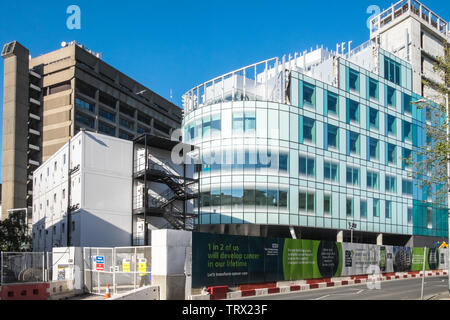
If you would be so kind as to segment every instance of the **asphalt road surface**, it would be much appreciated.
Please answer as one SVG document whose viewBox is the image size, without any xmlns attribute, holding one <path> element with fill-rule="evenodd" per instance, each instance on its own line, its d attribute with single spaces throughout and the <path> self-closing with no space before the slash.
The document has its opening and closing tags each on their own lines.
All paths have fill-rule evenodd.
<svg viewBox="0 0 450 320">
<path fill-rule="evenodd" d="M 411 279 L 384 281 L 380 283 L 380 289 L 369 289 L 366 284 L 318 289 L 314 289 L 309 291 L 303 291 L 293 292 L 286 294 L 273 294 L 266 296 L 251 297 L 245 298 L 240 298 L 240 300 L 331 300 L 413 300 L 420 299 L 421 293 L 422 278 L 412 278 Z M 428 298 L 439 293 L 448 292 L 448 276 L 436 277 L 425 278 L 424 293 L 424 299 Z"/>
</svg>

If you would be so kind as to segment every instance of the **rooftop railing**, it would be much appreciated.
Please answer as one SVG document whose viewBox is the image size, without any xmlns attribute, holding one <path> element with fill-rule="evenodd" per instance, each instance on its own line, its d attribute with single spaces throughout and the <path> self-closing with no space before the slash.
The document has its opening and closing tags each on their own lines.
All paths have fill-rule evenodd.
<svg viewBox="0 0 450 320">
<path fill-rule="evenodd" d="M 377 16 L 371 20 L 371 24 L 370 29 L 372 34 L 373 33 L 390 24 L 395 20 L 407 13 L 410 12 L 420 18 L 427 23 L 433 28 L 440 33 L 448 37 L 450 34 L 450 29 L 447 21 L 441 18 L 436 14 L 422 4 L 416 0 L 401 0 L 393 5 L 389 8 L 383 11 Z"/>
<path fill-rule="evenodd" d="M 284 93 L 281 89 L 283 80 L 282 74 L 284 70 L 285 61 L 278 58 L 272 58 L 228 73 L 204 83 L 192 89 L 182 96 L 185 115 L 199 107 L 220 102 L 254 100 L 278 102 L 282 102 Z"/>
</svg>

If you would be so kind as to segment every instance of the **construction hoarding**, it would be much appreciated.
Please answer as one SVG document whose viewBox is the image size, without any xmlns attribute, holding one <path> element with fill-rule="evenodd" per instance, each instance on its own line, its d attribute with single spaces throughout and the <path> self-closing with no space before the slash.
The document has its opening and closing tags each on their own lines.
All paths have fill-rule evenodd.
<svg viewBox="0 0 450 320">
<path fill-rule="evenodd" d="M 192 283 L 193 287 L 220 285 L 234 285 L 238 284 L 325 278 L 390 272 L 417 271 L 423 269 L 424 248 L 415 248 L 371 245 L 367 244 L 341 243 L 330 241 L 325 241 L 237 236 L 201 233 L 194 232 L 192 242 L 192 260 L 193 266 Z M 426 270 L 434 270 L 446 266 L 441 260 L 448 256 L 446 249 L 427 249 L 426 256 Z"/>
</svg>

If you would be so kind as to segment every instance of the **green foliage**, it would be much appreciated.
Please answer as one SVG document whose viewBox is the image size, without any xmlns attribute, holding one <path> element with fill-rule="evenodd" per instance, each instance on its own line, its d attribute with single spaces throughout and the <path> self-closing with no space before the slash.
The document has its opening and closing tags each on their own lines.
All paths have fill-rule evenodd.
<svg viewBox="0 0 450 320">
<path fill-rule="evenodd" d="M 6 220 L 0 221 L 0 251 L 16 252 L 29 251 L 31 248 L 31 242 L 32 240 L 27 230 L 26 217 L 26 213 L 23 211 L 17 211 L 10 214 Z"/>
<path fill-rule="evenodd" d="M 448 42 L 445 42 L 444 49 L 444 56 L 438 57 L 434 67 L 434 72 L 443 80 L 439 83 L 430 79 L 423 79 L 424 86 L 430 88 L 437 93 L 430 98 L 434 101 L 421 101 L 413 103 L 420 109 L 425 109 L 427 121 L 426 132 L 427 138 L 425 144 L 420 147 L 413 149 L 416 157 L 404 160 L 412 166 L 412 171 L 411 176 L 416 179 L 416 183 L 418 187 L 426 189 L 427 193 L 436 197 L 436 202 L 443 204 L 445 203 L 448 195 L 448 182 L 449 178 L 447 170 L 447 166 L 450 159 L 450 138 L 448 134 L 449 119 L 447 107 L 448 96 L 450 92 L 450 46 Z"/>
</svg>

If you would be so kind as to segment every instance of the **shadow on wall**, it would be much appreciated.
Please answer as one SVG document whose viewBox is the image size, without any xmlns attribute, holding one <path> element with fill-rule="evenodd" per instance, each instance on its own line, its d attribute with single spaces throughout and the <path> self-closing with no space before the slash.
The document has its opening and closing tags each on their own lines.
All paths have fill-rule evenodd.
<svg viewBox="0 0 450 320">
<path fill-rule="evenodd" d="M 105 147 L 110 147 L 106 144 L 101 140 L 100 140 L 91 134 L 87 131 L 85 131 L 86 135 L 93 140 L 99 144 Z"/>
<path fill-rule="evenodd" d="M 71 213 L 70 234 L 71 240 L 71 246 L 111 247 L 118 246 L 131 246 L 131 215 L 118 215 L 117 212 L 108 212 L 104 211 L 98 214 L 94 214 L 84 209 L 79 209 Z M 67 215 L 63 215 L 61 219 L 53 223 L 51 220 L 44 218 L 33 224 L 33 251 L 37 252 L 52 251 L 53 247 L 67 247 Z"/>
</svg>

